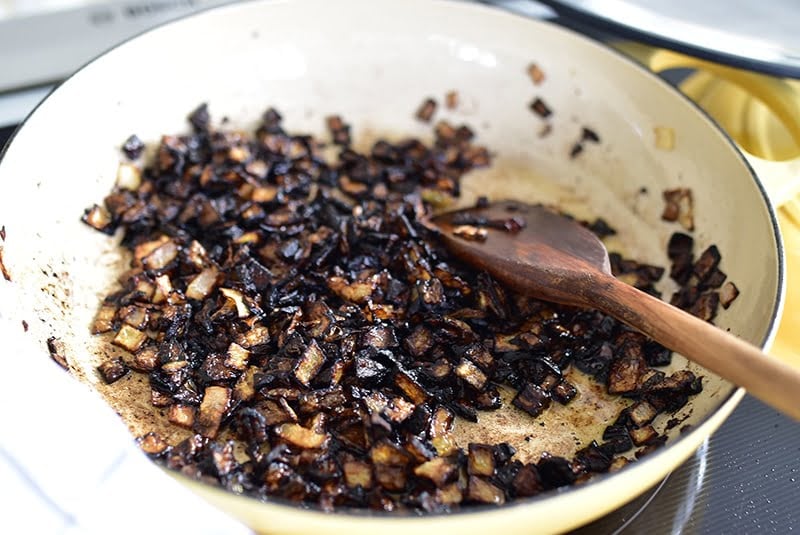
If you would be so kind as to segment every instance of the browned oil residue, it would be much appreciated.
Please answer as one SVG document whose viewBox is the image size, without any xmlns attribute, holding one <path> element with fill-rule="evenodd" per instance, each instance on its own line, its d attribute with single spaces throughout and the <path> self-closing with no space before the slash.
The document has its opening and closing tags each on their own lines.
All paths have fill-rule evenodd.
<svg viewBox="0 0 800 535">
<path fill-rule="evenodd" d="M 466 448 L 469 443 L 488 443 L 507 442 L 517 450 L 516 458 L 524 463 L 538 461 L 543 452 L 570 458 L 579 450 L 595 440 L 599 440 L 607 423 L 613 421 L 619 413 L 630 402 L 618 396 L 611 396 L 606 391 L 605 386 L 575 369 L 571 369 L 567 374 L 570 382 L 578 389 L 579 395 L 567 405 L 553 403 L 547 411 L 535 419 L 510 404 L 515 393 L 509 389 L 502 389 L 503 407 L 496 411 L 479 413 L 479 422 L 475 423 L 457 418 L 454 431 L 459 445 Z"/>
</svg>

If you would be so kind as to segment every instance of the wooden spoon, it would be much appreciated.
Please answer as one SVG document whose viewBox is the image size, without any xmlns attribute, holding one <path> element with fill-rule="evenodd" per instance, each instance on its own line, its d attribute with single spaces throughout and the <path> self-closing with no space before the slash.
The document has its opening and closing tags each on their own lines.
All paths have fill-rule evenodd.
<svg viewBox="0 0 800 535">
<path fill-rule="evenodd" d="M 428 224 L 440 237 L 449 250 L 464 261 L 487 272 L 517 291 L 550 301 L 574 306 L 595 308 L 616 318 L 718 375 L 746 389 L 754 396 L 796 420 L 800 420 L 800 371 L 764 353 L 756 347 L 694 316 L 618 280 L 611 274 L 609 258 L 604 245 L 593 233 L 574 221 L 542 207 L 508 201 L 489 204 L 485 207 L 450 212 L 433 217 Z M 477 227 L 462 223 L 480 219 L 491 224 Z M 484 236 L 465 237 L 479 229 Z M 516 228 L 516 222 L 523 222 L 522 228 Z M 508 229 L 497 228 L 505 223 Z"/>
</svg>

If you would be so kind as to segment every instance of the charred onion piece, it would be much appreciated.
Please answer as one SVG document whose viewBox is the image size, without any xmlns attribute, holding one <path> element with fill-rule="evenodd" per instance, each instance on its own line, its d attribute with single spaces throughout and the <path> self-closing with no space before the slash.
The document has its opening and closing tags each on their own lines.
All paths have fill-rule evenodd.
<svg viewBox="0 0 800 535">
<path fill-rule="evenodd" d="M 144 150 L 145 146 L 141 139 L 135 135 L 131 135 L 124 143 L 122 147 L 122 151 L 128 159 L 134 160 L 138 158 Z"/>
<path fill-rule="evenodd" d="M 98 367 L 98 371 L 103 379 L 108 384 L 113 383 L 120 379 L 128 373 L 129 368 L 119 356 L 102 363 Z"/>
<path fill-rule="evenodd" d="M 459 93 L 454 90 L 450 90 L 445 95 L 445 104 L 447 109 L 452 110 L 456 109 L 459 104 Z"/>
<path fill-rule="evenodd" d="M 11 276 L 4 262 L 3 258 L 4 248 L 0 245 L 0 273 L 6 281 L 11 282 L 12 280 Z"/>
<path fill-rule="evenodd" d="M 726 310 L 731 304 L 739 295 L 739 291 L 735 284 L 731 282 L 727 282 L 722 288 L 720 292 L 720 302 Z"/>
<path fill-rule="evenodd" d="M 545 78 L 545 74 L 537 64 L 533 63 L 528 66 L 527 72 L 532 82 L 536 85 L 540 85 L 544 82 Z"/>
<path fill-rule="evenodd" d="M 662 215 L 662 219 L 669 221 L 677 221 L 688 231 L 694 230 L 693 199 L 691 190 L 687 188 L 678 188 L 671 190 L 664 190 L 663 195 L 665 206 Z"/>
<path fill-rule="evenodd" d="M 546 119 L 552 115 L 552 111 L 546 103 L 539 97 L 536 97 L 531 103 L 529 107 L 535 113 L 540 117 Z"/>
<path fill-rule="evenodd" d="M 420 120 L 424 122 L 430 122 L 436 110 L 437 106 L 436 101 L 432 98 L 426 98 L 423 102 L 418 109 L 416 113 L 416 117 Z"/>
<path fill-rule="evenodd" d="M 228 407 L 231 397 L 231 389 L 219 386 L 209 386 L 205 390 L 196 420 L 194 423 L 194 428 L 200 435 L 210 438 L 215 438 L 218 433 L 222 418 Z"/>
</svg>

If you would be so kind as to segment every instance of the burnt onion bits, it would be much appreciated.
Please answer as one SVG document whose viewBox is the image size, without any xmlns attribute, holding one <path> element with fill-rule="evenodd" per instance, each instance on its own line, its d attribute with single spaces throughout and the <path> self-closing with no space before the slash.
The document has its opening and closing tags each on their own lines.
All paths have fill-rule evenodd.
<svg viewBox="0 0 800 535">
<path fill-rule="evenodd" d="M 143 144 L 132 136 L 122 149 L 129 159 L 123 181 L 100 204 L 87 210 L 83 221 L 104 233 L 123 232 L 122 246 L 133 254 L 130 269 L 121 278 L 121 287 L 102 301 L 92 330 L 130 353 L 100 365 L 99 374 L 110 384 L 132 372 L 149 374 L 151 401 L 175 425 L 193 430 L 192 437 L 173 445 L 152 431 L 139 438 L 140 447 L 159 463 L 194 478 L 262 499 L 279 498 L 331 510 L 348 507 L 440 513 L 475 504 L 500 504 L 586 479 L 591 474 L 616 469 L 628 462 L 620 453 L 645 454 L 665 441 L 650 425 L 659 413 L 676 411 L 701 389 L 701 379 L 684 370 L 670 375 L 654 368 L 670 363 L 670 352 L 605 315 L 516 296 L 488 275 L 456 262 L 418 221 L 433 201 L 459 195 L 459 179 L 473 168 L 490 164 L 490 156 L 468 127 L 436 122 L 432 146 L 412 138 L 396 143 L 377 141 L 365 155 L 350 148 L 350 127 L 336 115 L 326 121 L 340 150 L 337 162 L 325 162 L 318 139 L 285 132 L 279 112 L 269 109 L 254 135 L 213 128 L 205 104 L 190 114 L 192 134 L 162 137 L 153 161 L 139 166 Z M 509 444 L 457 444 L 452 430 L 456 417 L 473 420 L 501 406 L 500 385 L 516 390 L 513 405 L 535 417 L 556 404 L 568 404 L 579 393 L 565 373 L 572 366 L 632 401 L 596 441 L 585 445 L 572 460 L 546 454 L 535 463 L 522 464 Z M 664 269 L 612 256 L 614 271 L 651 294 Z M 715 277 L 716 261 L 705 256 L 688 270 L 695 288 Z M 588 226 L 605 235 L 614 231 L 603 221 Z M 683 245 L 680 259 L 692 253 L 693 244 Z"/>
</svg>

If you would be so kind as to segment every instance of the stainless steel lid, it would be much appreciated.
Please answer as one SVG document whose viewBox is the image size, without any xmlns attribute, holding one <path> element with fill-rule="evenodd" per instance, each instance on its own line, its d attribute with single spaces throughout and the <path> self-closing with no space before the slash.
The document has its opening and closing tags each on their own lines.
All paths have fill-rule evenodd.
<svg viewBox="0 0 800 535">
<path fill-rule="evenodd" d="M 565 16 L 579 18 L 618 34 L 713 61 L 782 77 L 800 78 L 800 0 L 708 0 L 700 2 L 694 0 L 540 0 Z"/>
</svg>

